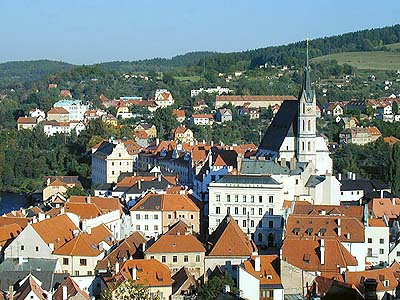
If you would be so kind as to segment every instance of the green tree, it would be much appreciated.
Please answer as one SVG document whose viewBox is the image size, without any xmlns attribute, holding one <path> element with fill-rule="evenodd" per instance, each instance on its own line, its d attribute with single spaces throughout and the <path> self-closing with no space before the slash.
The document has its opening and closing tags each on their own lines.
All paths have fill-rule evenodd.
<svg viewBox="0 0 400 300">
<path fill-rule="evenodd" d="M 102 300 L 141 300 L 161 300 L 159 294 L 151 295 L 148 287 L 137 285 L 131 280 L 128 280 L 123 282 L 117 287 L 113 290 L 108 289 L 104 291 L 101 297 Z"/>
<path fill-rule="evenodd" d="M 237 289 L 234 286 L 234 282 L 232 278 L 228 273 L 226 276 L 214 276 L 204 285 L 199 289 L 199 291 L 197 299 L 200 300 L 212 300 L 217 299 L 218 295 L 222 292 L 223 292 L 226 286 L 229 286 L 231 292 L 236 292 Z"/>
</svg>

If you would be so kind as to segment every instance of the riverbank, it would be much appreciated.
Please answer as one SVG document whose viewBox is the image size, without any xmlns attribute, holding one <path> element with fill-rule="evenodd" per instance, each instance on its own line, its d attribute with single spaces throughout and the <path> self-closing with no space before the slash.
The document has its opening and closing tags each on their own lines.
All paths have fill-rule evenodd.
<svg viewBox="0 0 400 300">
<path fill-rule="evenodd" d="M 22 193 L 4 192 L 0 192 L 0 215 L 2 215 L 14 210 L 18 210 L 21 208 L 25 208 L 29 207 L 31 203 L 30 198 L 28 195 Z"/>
</svg>

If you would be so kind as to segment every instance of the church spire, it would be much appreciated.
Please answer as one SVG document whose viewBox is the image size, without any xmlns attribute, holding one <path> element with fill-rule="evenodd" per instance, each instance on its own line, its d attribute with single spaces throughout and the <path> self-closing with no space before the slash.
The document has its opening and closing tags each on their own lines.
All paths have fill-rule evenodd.
<svg viewBox="0 0 400 300">
<path fill-rule="evenodd" d="M 309 40 L 307 37 L 306 42 L 306 65 L 304 68 L 304 74 L 303 91 L 305 94 L 306 98 L 308 101 L 312 101 L 313 93 L 311 85 L 311 78 L 310 76 L 311 68 L 309 64 Z"/>
</svg>

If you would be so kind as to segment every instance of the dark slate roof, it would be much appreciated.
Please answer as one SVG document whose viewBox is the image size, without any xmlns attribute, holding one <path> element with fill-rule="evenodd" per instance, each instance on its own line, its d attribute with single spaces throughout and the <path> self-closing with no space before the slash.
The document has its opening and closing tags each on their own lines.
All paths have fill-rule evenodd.
<svg viewBox="0 0 400 300">
<path fill-rule="evenodd" d="M 242 161 L 240 173 L 243 174 L 255 174 L 259 175 L 263 174 L 282 175 L 286 174 L 289 175 L 298 175 L 302 173 L 306 167 L 308 163 L 302 162 L 297 162 L 295 170 L 290 170 L 290 163 L 288 162 L 286 163 L 286 167 L 283 167 L 278 163 L 273 160 L 265 160 L 247 159 L 243 159 Z"/>
<path fill-rule="evenodd" d="M 259 147 L 258 151 L 257 156 L 263 155 L 263 150 L 275 152 L 279 152 L 279 150 L 286 136 L 297 136 L 297 123 L 298 101 L 284 101 L 281 106 L 278 112 L 274 118 L 271 124 L 268 128 Z"/>
<path fill-rule="evenodd" d="M 344 191 L 359 190 L 363 190 L 364 194 L 368 194 L 373 192 L 373 191 L 385 189 L 389 189 L 389 186 L 381 181 L 376 179 L 371 179 L 373 180 L 361 178 L 353 180 L 349 179 L 345 179 L 340 181 L 341 185 L 342 183 L 341 190 Z"/>
<path fill-rule="evenodd" d="M 117 192 L 122 192 L 126 194 L 140 194 L 145 191 L 154 189 L 155 190 L 166 190 L 169 186 L 173 185 L 163 177 L 161 177 L 161 181 L 160 182 L 157 178 L 153 178 L 155 179 L 151 181 L 141 181 L 141 188 L 139 189 L 137 183 L 133 186 L 118 186 L 112 191 Z"/>
<path fill-rule="evenodd" d="M 144 201 L 140 207 L 140 210 L 161 210 L 162 206 L 162 196 L 157 194 L 154 194 L 145 201 Z"/>
<path fill-rule="evenodd" d="M 270 176 L 266 175 L 264 176 L 244 175 L 226 175 L 217 181 L 217 183 L 239 184 L 274 184 L 278 185 L 279 183 L 274 179 Z"/>
<path fill-rule="evenodd" d="M 69 274 L 60 274 L 54 273 L 55 269 L 56 269 L 57 259 L 43 259 L 31 258 L 25 259 L 25 263 L 19 264 L 17 259 L 7 258 L 4 262 L 0 264 L 0 290 L 8 290 L 9 286 L 14 285 L 18 282 L 26 277 L 30 273 L 42 282 L 42 288 L 47 291 L 51 290 L 56 284 L 60 284 Z"/>
<path fill-rule="evenodd" d="M 115 148 L 115 144 L 111 143 L 107 141 L 102 142 L 102 143 L 94 154 L 96 155 L 105 156 L 107 157 L 108 156 L 112 153 L 114 148 Z"/>
<path fill-rule="evenodd" d="M 326 176 L 315 175 L 311 175 L 308 180 L 305 186 L 308 187 L 314 187 L 321 183 L 322 182 L 326 179 Z"/>
</svg>

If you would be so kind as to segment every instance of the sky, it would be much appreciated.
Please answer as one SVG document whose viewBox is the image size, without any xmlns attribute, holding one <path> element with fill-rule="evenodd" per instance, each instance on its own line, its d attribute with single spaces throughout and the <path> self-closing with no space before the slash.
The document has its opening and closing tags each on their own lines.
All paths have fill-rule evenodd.
<svg viewBox="0 0 400 300">
<path fill-rule="evenodd" d="M 23 60 L 50 59 L 77 64 L 89 64 L 119 60 L 134 60 L 158 57 L 171 57 L 193 51 L 205 51 L 232 52 L 290 43 L 306 39 L 335 35 L 358 30 L 383 27 L 400 23 L 400 0 L 394 0 L 254 0 L 62 0 L 0 0 L 0 62 Z"/>
</svg>

